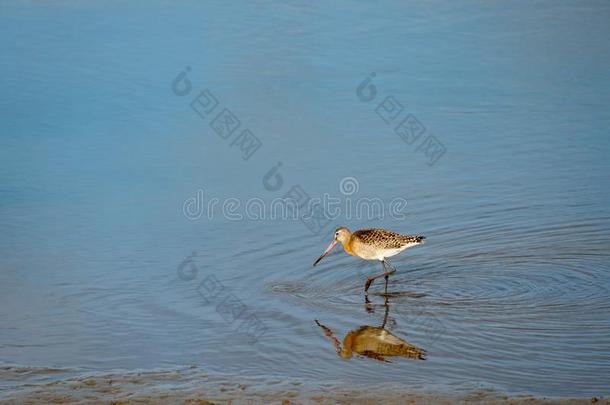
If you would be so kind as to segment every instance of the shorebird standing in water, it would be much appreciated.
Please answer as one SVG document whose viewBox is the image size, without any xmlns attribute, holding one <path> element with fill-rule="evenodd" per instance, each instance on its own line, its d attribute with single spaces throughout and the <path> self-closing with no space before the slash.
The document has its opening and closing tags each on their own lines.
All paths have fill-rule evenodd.
<svg viewBox="0 0 610 405">
<path fill-rule="evenodd" d="M 314 263 L 315 267 L 333 248 L 339 242 L 342 244 L 344 251 L 349 254 L 365 260 L 377 260 L 381 262 L 384 272 L 368 277 L 364 286 L 365 294 L 374 280 L 381 277 L 385 277 L 385 292 L 387 295 L 387 288 L 389 275 L 393 274 L 396 270 L 389 262 L 387 258 L 395 255 L 410 247 L 421 244 L 425 241 L 425 236 L 415 236 L 403 235 L 380 228 L 364 229 L 351 233 L 347 227 L 340 227 L 335 230 L 333 241 Z"/>
</svg>

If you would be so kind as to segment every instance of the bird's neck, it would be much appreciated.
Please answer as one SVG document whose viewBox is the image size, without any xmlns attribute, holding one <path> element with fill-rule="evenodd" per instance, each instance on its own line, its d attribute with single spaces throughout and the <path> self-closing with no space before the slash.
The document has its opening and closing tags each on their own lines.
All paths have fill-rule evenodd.
<svg viewBox="0 0 610 405">
<path fill-rule="evenodd" d="M 353 251 L 351 247 L 352 237 L 350 236 L 347 240 L 343 242 L 343 241 L 341 242 L 344 250 L 347 253 L 351 255 L 354 255 Z"/>
</svg>

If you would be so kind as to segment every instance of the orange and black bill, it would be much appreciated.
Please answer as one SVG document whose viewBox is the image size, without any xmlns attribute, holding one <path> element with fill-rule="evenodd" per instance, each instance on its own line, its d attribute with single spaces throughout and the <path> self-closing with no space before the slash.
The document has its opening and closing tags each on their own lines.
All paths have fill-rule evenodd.
<svg viewBox="0 0 610 405">
<path fill-rule="evenodd" d="M 336 239 L 335 241 L 334 239 L 329 246 L 327 248 L 318 258 L 313 264 L 314 267 L 330 252 L 337 243 Z"/>
</svg>

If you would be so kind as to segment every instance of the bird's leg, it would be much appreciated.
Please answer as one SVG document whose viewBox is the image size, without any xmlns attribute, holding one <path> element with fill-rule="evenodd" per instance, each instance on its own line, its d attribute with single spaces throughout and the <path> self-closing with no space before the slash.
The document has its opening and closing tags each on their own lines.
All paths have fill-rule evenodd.
<svg viewBox="0 0 610 405">
<path fill-rule="evenodd" d="M 381 261 L 382 267 L 384 270 L 384 272 L 368 277 L 364 287 L 365 289 L 365 293 L 367 293 L 368 289 L 373 281 L 383 276 L 386 280 L 386 295 L 387 293 L 387 282 L 389 275 L 395 272 L 396 271 L 385 259 Z"/>
<path fill-rule="evenodd" d="M 388 274 L 394 274 L 392 273 L 396 272 L 396 268 L 387 260 L 389 259 L 384 259 L 382 263 L 384 263 L 390 270 Z"/>
<path fill-rule="evenodd" d="M 367 293 L 370 286 L 373 281 L 377 278 L 379 278 L 376 276 L 370 276 L 372 277 L 368 277 L 366 281 L 364 286 L 364 290 L 365 294 Z"/>
<path fill-rule="evenodd" d="M 368 277 L 366 282 L 365 283 L 364 288 L 365 294 L 367 293 L 370 286 L 373 281 L 379 277 L 373 276 L 369 277 Z"/>
<path fill-rule="evenodd" d="M 384 290 L 387 297 L 388 291 L 387 292 L 388 285 L 389 275 L 394 273 L 397 270 L 386 260 L 388 259 L 384 259 L 382 262 L 383 267 L 387 270 L 389 270 L 384 274 L 385 282 L 385 286 Z"/>
<path fill-rule="evenodd" d="M 365 293 L 367 293 L 368 289 L 373 281 L 376 280 L 376 279 L 386 275 L 387 271 L 384 264 L 383 265 L 383 260 L 382 262 L 382 266 L 385 271 L 382 273 L 376 274 L 372 276 L 368 277 L 364 287 Z"/>
</svg>

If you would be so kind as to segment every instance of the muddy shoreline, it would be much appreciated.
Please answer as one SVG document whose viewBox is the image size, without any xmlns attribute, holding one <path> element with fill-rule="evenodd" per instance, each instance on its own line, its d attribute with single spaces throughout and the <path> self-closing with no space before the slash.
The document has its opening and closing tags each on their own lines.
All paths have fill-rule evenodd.
<svg viewBox="0 0 610 405">
<path fill-rule="evenodd" d="M 277 404 L 450 404 L 458 403 L 475 404 L 610 404 L 608 397 L 597 396 L 582 398 L 559 398 L 528 395 L 510 395 L 490 389 L 477 390 L 455 394 L 449 393 L 435 393 L 424 389 L 417 391 L 403 389 L 398 386 L 375 386 L 364 389 L 344 388 L 337 386 L 311 386 L 298 381 L 270 381 L 242 380 L 237 377 L 210 375 L 195 367 L 183 370 L 107 373 L 55 379 L 47 382 L 29 383 L 3 389 L 0 393 L 0 405 L 45 404 L 111 404 L 115 405 L 144 404 Z M 20 374 L 25 374 L 24 369 L 4 368 L 2 374 L 12 374 L 15 378 Z"/>
</svg>

